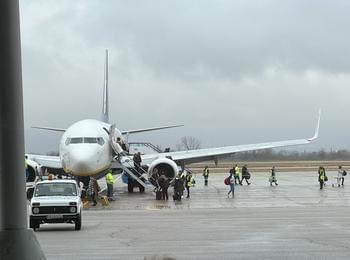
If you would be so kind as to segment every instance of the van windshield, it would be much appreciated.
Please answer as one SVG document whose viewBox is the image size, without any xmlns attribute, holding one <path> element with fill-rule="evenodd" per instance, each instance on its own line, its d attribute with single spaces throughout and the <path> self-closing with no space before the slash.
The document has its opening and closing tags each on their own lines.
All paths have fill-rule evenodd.
<svg viewBox="0 0 350 260">
<path fill-rule="evenodd" d="M 77 194 L 76 185 L 72 183 L 43 183 L 41 184 L 37 184 L 34 194 L 35 197 L 46 196 L 76 196 Z"/>
</svg>

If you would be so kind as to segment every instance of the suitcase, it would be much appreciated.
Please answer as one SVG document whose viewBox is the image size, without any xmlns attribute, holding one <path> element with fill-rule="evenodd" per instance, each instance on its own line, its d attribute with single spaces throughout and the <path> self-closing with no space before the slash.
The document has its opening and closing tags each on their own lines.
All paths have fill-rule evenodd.
<svg viewBox="0 0 350 260">
<path fill-rule="evenodd" d="M 175 193 L 173 196 L 173 200 L 176 201 L 176 200 L 181 201 L 181 196 L 180 195 Z"/>
<path fill-rule="evenodd" d="M 156 200 L 162 200 L 162 192 L 160 191 L 156 191 Z"/>
</svg>

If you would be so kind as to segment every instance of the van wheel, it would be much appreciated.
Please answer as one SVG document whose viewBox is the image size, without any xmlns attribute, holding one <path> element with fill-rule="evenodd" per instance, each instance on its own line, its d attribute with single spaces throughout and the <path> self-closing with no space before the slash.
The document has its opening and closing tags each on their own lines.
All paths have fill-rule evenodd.
<svg viewBox="0 0 350 260">
<path fill-rule="evenodd" d="M 82 220 L 82 219 L 81 212 L 78 218 L 75 222 L 75 230 L 81 230 Z"/>
<path fill-rule="evenodd" d="M 32 231 L 36 231 L 40 226 L 39 222 L 36 221 L 31 219 L 30 222 L 30 228 L 34 230 Z"/>
</svg>

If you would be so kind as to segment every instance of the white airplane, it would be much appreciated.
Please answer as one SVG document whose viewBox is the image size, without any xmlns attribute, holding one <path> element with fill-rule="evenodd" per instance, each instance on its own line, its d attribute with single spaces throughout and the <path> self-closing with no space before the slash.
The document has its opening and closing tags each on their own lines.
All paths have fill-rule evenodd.
<svg viewBox="0 0 350 260">
<path fill-rule="evenodd" d="M 54 156 L 36 155 L 32 154 L 28 155 L 28 167 L 35 170 L 35 165 L 39 164 L 44 167 L 54 169 L 63 169 L 65 173 L 77 176 L 91 176 L 99 174 L 104 175 L 108 169 L 115 167 L 121 167 L 137 181 L 129 182 L 129 191 L 132 190 L 133 186 L 142 185 L 142 181 L 125 168 L 132 168 L 132 157 L 124 152 L 117 143 L 117 137 L 127 144 L 129 135 L 131 134 L 168 128 L 177 127 L 181 125 L 174 125 L 151 128 L 121 131 L 109 122 L 108 85 L 108 53 L 106 50 L 105 73 L 103 100 L 102 121 L 89 119 L 76 122 L 66 129 L 62 129 L 49 127 L 34 127 L 36 128 L 54 131 L 63 132 L 59 147 L 59 156 Z M 297 145 L 308 144 L 317 139 L 319 131 L 320 119 L 320 113 L 319 115 L 316 130 L 314 136 L 310 138 L 282 141 L 231 146 L 184 151 L 148 154 L 142 155 L 142 164 L 149 176 L 156 167 L 160 173 L 165 174 L 168 178 L 173 178 L 178 171 L 178 165 L 184 169 L 185 164 L 211 160 L 217 161 L 218 157 L 245 151 L 282 147 Z"/>
</svg>

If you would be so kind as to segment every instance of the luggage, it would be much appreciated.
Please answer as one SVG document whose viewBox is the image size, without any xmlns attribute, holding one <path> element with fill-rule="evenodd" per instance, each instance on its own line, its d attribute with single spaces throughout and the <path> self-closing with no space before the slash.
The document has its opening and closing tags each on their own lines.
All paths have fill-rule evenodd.
<svg viewBox="0 0 350 260">
<path fill-rule="evenodd" d="M 175 201 L 176 200 L 181 201 L 181 196 L 179 194 L 175 193 L 173 196 L 173 200 Z"/>
<path fill-rule="evenodd" d="M 226 185 L 230 185 L 230 178 L 228 177 L 224 179 L 224 184 Z"/>
<path fill-rule="evenodd" d="M 344 177 L 345 175 L 346 177 L 347 173 L 344 169 L 343 174 Z"/>
<path fill-rule="evenodd" d="M 108 206 L 109 204 L 109 202 L 107 196 L 101 196 L 100 199 L 101 204 L 104 206 Z"/>
<path fill-rule="evenodd" d="M 162 193 L 159 189 L 157 192 L 156 190 L 156 200 L 162 200 Z"/>
</svg>

